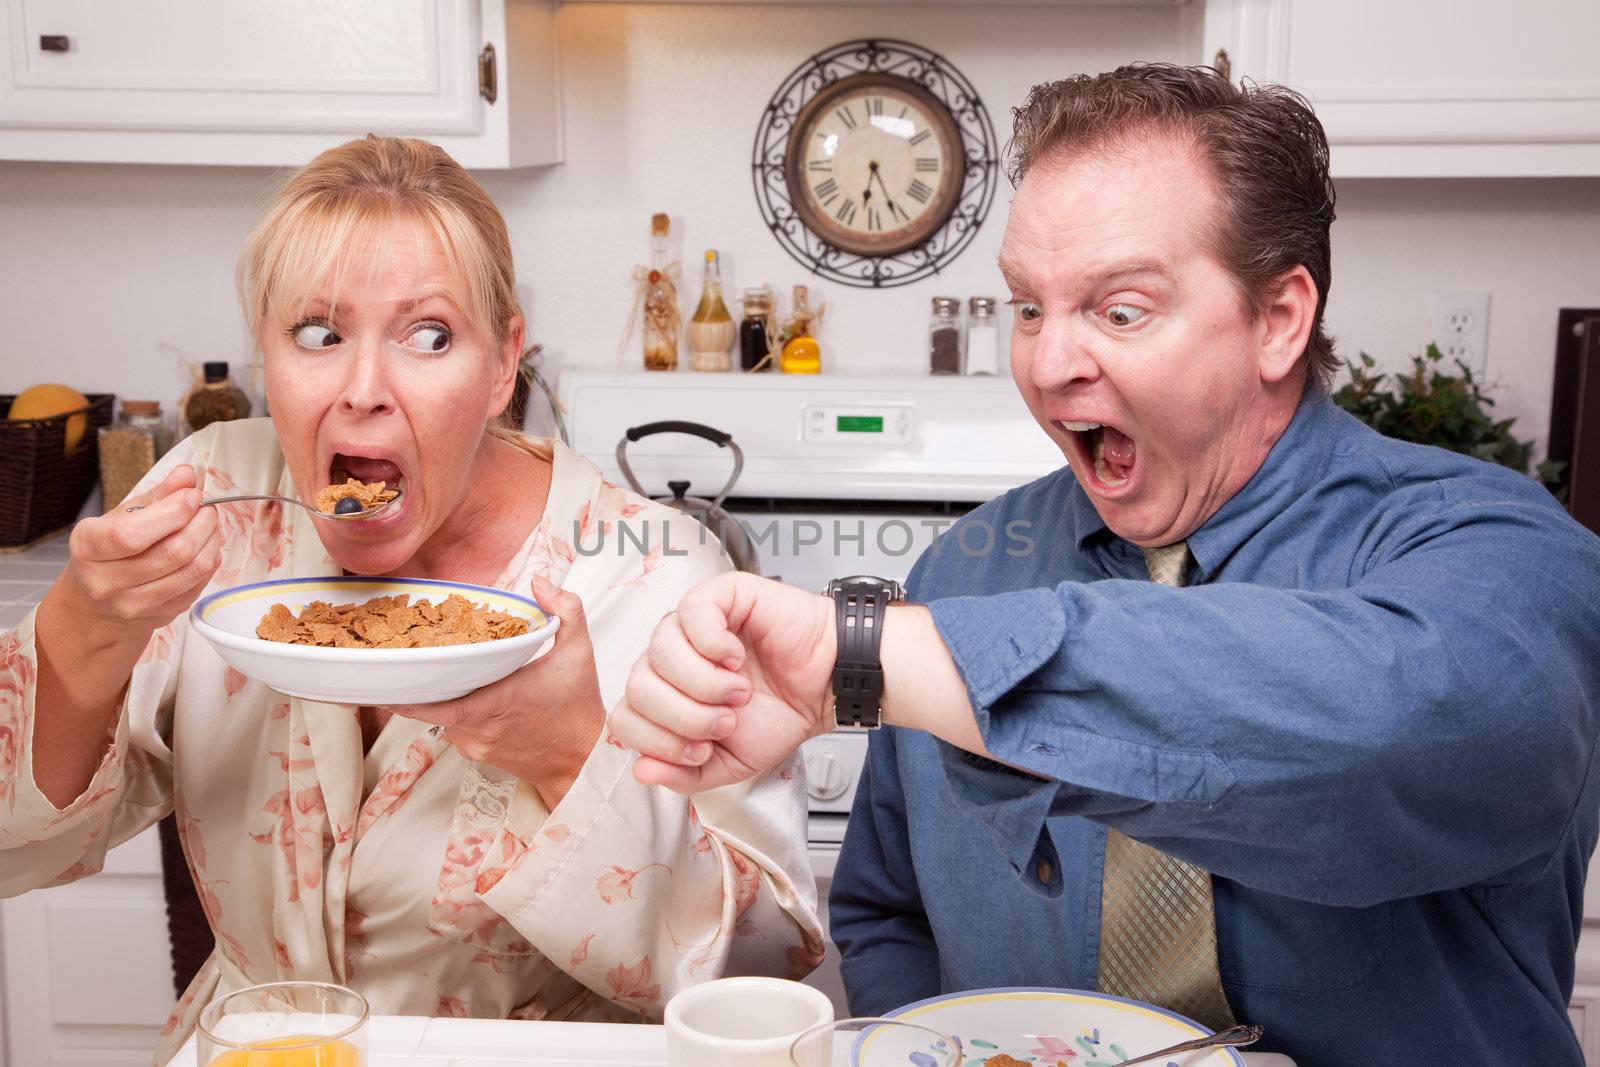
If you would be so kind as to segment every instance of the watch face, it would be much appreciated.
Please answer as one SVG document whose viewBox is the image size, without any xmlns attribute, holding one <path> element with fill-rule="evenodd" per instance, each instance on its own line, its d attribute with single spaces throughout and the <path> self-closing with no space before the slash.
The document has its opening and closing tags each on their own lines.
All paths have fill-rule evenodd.
<svg viewBox="0 0 1600 1067">
<path fill-rule="evenodd" d="M 860 254 L 882 255 L 900 252 L 922 243 L 946 222 L 960 198 L 964 163 L 958 127 L 946 106 L 916 83 L 891 75 L 864 74 L 845 78 L 817 94 L 798 115 L 786 151 L 786 175 L 794 208 L 807 227 L 840 249 Z"/>
</svg>

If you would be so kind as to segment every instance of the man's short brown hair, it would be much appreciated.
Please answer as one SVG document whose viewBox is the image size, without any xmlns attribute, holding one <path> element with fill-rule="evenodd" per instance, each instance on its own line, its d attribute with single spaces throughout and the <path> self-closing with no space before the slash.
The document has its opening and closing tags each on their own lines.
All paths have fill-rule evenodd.
<svg viewBox="0 0 1600 1067">
<path fill-rule="evenodd" d="M 1251 316 L 1261 313 L 1274 295 L 1275 281 L 1295 266 L 1304 265 L 1316 286 L 1318 300 L 1303 360 L 1325 388 L 1340 365 L 1322 320 L 1331 281 L 1330 226 L 1334 219 L 1335 193 L 1329 174 L 1329 152 L 1324 129 L 1303 96 L 1276 85 L 1234 85 L 1211 68 L 1141 62 L 1098 75 L 1082 75 L 1035 86 L 1015 113 L 1008 174 L 1015 185 L 1036 162 L 1125 144 L 1150 134 L 1187 138 L 1211 167 L 1223 209 L 1214 233 L 1213 253 L 1234 275 Z"/>
</svg>

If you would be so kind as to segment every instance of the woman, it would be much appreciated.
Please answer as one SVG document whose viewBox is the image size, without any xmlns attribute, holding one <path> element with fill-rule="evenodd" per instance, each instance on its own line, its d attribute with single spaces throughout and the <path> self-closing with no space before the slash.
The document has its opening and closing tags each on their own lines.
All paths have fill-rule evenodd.
<svg viewBox="0 0 1600 1067">
<path fill-rule="evenodd" d="M 185 441 L 146 478 L 140 509 L 82 521 L 71 535 L 71 561 L 33 616 L 0 640 L 0 895 L 93 874 L 107 850 L 173 810 L 218 948 L 173 1012 L 160 1062 L 186 1037 L 200 1008 L 220 992 L 266 981 L 309 978 L 354 986 L 383 1014 L 615 1020 L 653 1018 L 677 988 L 725 972 L 804 973 L 821 959 L 821 942 L 804 842 L 804 795 L 792 766 L 753 785 L 689 802 L 636 783 L 604 720 L 657 620 L 693 585 L 729 566 L 690 518 L 616 488 L 571 449 L 494 427 L 510 396 L 523 336 L 504 221 L 479 186 L 439 149 L 418 141 L 371 137 L 328 151 L 288 181 L 242 253 L 239 277 L 248 323 L 263 353 L 271 419 L 215 425 Z M 552 650 L 506 679 L 446 705 L 355 709 L 286 698 L 228 668 L 188 627 L 186 610 L 207 588 L 341 572 L 453 579 L 530 592 L 563 621 Z M 261 502 L 200 508 L 201 493 L 266 492 L 305 499 L 346 475 L 403 486 L 402 502 L 377 521 L 334 524 Z"/>
</svg>

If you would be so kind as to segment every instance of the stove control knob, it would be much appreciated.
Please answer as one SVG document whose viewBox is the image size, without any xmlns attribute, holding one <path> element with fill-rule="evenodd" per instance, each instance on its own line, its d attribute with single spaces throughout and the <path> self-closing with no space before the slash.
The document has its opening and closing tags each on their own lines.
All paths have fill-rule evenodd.
<svg viewBox="0 0 1600 1067">
<path fill-rule="evenodd" d="M 807 791 L 813 799 L 821 801 L 833 801 L 844 795 L 850 787 L 848 772 L 837 757 L 830 753 L 807 754 L 804 761 L 807 780 Z"/>
</svg>

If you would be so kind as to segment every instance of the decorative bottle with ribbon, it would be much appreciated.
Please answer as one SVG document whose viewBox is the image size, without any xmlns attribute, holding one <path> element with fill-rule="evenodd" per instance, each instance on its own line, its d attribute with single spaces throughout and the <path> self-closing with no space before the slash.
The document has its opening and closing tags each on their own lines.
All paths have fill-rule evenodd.
<svg viewBox="0 0 1600 1067">
<path fill-rule="evenodd" d="M 675 370 L 677 365 L 679 331 L 681 319 L 674 282 L 678 264 L 667 264 L 667 241 L 669 230 L 669 217 L 662 212 L 652 216 L 652 255 L 650 268 L 642 281 L 644 367 L 649 370 Z"/>
</svg>

